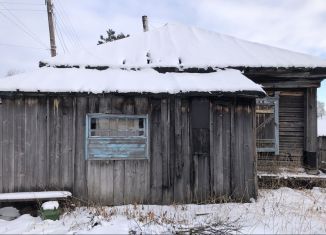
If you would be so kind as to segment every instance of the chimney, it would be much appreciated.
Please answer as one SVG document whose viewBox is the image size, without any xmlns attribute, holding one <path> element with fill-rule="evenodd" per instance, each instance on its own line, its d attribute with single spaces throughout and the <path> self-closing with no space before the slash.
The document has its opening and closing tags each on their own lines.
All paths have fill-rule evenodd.
<svg viewBox="0 0 326 235">
<path fill-rule="evenodd" d="M 145 32 L 149 31 L 148 30 L 148 19 L 146 15 L 142 16 L 143 30 Z"/>
</svg>

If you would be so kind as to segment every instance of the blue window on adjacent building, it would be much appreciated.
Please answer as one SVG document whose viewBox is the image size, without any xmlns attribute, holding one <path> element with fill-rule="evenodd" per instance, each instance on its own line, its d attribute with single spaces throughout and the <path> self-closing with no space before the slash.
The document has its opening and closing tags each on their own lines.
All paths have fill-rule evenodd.
<svg viewBox="0 0 326 235">
<path fill-rule="evenodd" d="M 88 114 L 86 120 L 87 127 L 86 140 L 86 159 L 144 159 L 148 158 L 148 117 L 143 115 L 122 115 L 100 114 Z"/>
</svg>

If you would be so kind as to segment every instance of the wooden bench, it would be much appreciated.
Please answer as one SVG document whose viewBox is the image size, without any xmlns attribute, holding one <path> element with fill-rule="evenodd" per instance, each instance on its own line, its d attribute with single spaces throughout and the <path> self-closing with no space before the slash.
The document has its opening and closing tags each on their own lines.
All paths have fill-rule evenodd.
<svg viewBox="0 0 326 235">
<path fill-rule="evenodd" d="M 40 192 L 24 192 L 4 193 L 0 193 L 0 202 L 11 202 L 36 201 L 61 200 L 72 196 L 72 194 L 68 191 L 42 191 Z"/>
</svg>

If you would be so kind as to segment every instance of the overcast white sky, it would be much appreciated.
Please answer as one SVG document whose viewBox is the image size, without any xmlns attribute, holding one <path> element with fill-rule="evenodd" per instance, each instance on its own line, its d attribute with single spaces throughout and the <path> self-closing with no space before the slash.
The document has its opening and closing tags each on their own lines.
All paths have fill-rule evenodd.
<svg viewBox="0 0 326 235">
<path fill-rule="evenodd" d="M 168 22 L 176 22 L 196 26 L 245 39 L 314 55 L 326 59 L 326 0 L 53 0 L 55 7 L 55 12 L 57 24 L 57 45 L 59 54 L 67 53 L 97 44 L 98 36 L 104 33 L 107 28 L 112 28 L 119 32 L 132 34 L 142 31 L 141 16 L 145 14 L 149 17 L 149 29 L 159 27 Z M 38 66 L 38 61 L 49 56 L 49 40 L 47 22 L 46 7 L 43 0 L 0 0 L 0 77 L 4 76 L 11 69 L 21 70 L 25 71 Z M 326 82 L 323 82 L 322 88 L 318 92 L 319 99 L 326 102 Z M 63 40 L 58 39 L 62 34 Z"/>
</svg>

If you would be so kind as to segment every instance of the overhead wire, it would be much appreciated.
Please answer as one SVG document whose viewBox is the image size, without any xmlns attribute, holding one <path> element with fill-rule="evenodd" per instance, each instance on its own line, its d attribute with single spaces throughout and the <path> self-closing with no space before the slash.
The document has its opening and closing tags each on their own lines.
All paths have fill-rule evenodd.
<svg viewBox="0 0 326 235">
<path fill-rule="evenodd" d="M 56 10 L 57 15 L 61 21 L 62 24 L 65 29 L 65 30 L 67 33 L 67 38 L 69 35 L 70 40 L 74 43 L 75 43 L 74 41 L 75 39 L 73 35 L 72 36 L 71 28 L 67 26 L 65 18 L 63 15 L 63 12 L 59 9 L 61 8 L 55 7 L 55 12 Z"/>
<path fill-rule="evenodd" d="M 63 17 L 64 20 L 67 21 L 70 26 L 70 30 L 67 30 L 73 33 L 72 34 L 76 40 L 76 41 L 78 44 L 80 49 L 82 49 L 91 56 L 97 57 L 97 58 L 99 57 L 95 55 L 91 52 L 93 51 L 88 50 L 83 44 L 78 33 L 77 32 L 71 21 L 69 16 L 66 12 L 62 4 L 61 5 L 61 0 L 56 0 L 56 4 L 57 2 L 55 9 L 57 9 L 62 13 Z"/>
<path fill-rule="evenodd" d="M 71 34 L 75 40 L 79 48 L 84 48 L 84 47 L 76 30 L 71 21 L 69 16 L 66 12 L 60 0 L 57 0 L 58 12 L 59 10 L 62 14 L 62 17 L 64 20 L 65 18 L 68 23 L 70 30 Z"/>
<path fill-rule="evenodd" d="M 69 40 L 71 45 L 75 45 L 76 47 L 83 48 L 85 51 L 90 53 L 84 46 L 81 41 L 80 37 L 77 32 L 70 19 L 63 6 L 59 0 L 55 0 L 58 4 L 54 8 L 54 13 L 55 26 L 55 30 L 58 36 L 59 42 L 64 52 L 69 51 L 65 38 Z M 15 15 L 10 11 L 19 11 L 42 12 L 42 11 L 46 12 L 46 10 L 35 9 L 19 8 L 15 8 L 20 5 L 29 6 L 41 6 L 44 4 L 18 1 L 0 1 L 0 5 L 3 9 L 0 8 L 0 15 L 1 15 L 21 29 L 21 30 L 35 41 L 46 48 L 45 50 L 49 50 L 47 45 L 43 43 L 39 37 L 35 34 Z M 2 43 L 2 45 L 11 46 L 19 46 L 21 45 L 11 45 Z M 11 4 L 10 8 L 5 6 L 4 4 Z M 9 13 L 11 17 L 9 15 L 5 14 L 4 9 Z M 22 46 L 20 47 L 24 47 L 33 48 L 27 46 Z M 40 48 L 34 48 L 37 49 L 42 49 Z"/>
<path fill-rule="evenodd" d="M 39 11 L 46 12 L 46 8 L 45 10 L 44 7 L 40 8 L 37 7 L 40 6 L 44 6 L 44 4 L 38 3 L 34 3 L 18 2 L 14 2 L 0 1 L 0 4 L 3 6 L 7 6 L 6 9 L 13 11 Z M 1 10 L 3 10 L 2 8 Z"/>
<path fill-rule="evenodd" d="M 46 13 L 46 11 L 45 10 L 41 10 L 27 9 L 17 9 L 7 8 L 8 10 L 13 11 L 24 11 L 28 12 L 26 11 L 33 12 L 42 12 Z M 7 10 L 5 9 L 1 9 L 0 7 L 0 10 Z"/>
<path fill-rule="evenodd" d="M 58 8 L 57 12 L 55 7 L 54 10 L 57 14 L 57 18 L 54 14 L 55 20 L 55 29 L 57 33 L 59 41 L 64 52 L 69 50 L 64 40 L 63 32 L 65 32 L 64 27 L 66 28 L 70 38 L 75 44 L 77 46 L 81 49 L 81 48 L 86 52 L 94 56 L 93 53 L 85 48 L 80 38 L 80 37 L 72 23 L 68 15 L 65 11 L 63 6 L 59 0 L 56 0 Z M 42 4 L 36 4 L 15 1 L 17 2 L 0 1 L 0 6 L 2 5 L 5 10 L 8 11 L 11 17 L 4 13 L 2 8 L 0 11 L 0 15 L 1 15 L 14 24 L 35 41 L 46 48 L 45 50 L 49 50 L 48 48 L 37 35 L 33 33 L 30 29 L 13 14 L 10 9 L 6 7 L 3 3 L 29 5 L 44 5 Z M 38 11 L 38 9 L 23 9 L 29 11 Z M 68 23 L 69 27 L 64 24 L 62 26 L 60 21 Z M 20 10 L 19 8 L 14 10 Z M 62 19 L 60 18 L 62 14 Z M 9 46 L 9 44 L 5 45 Z M 14 46 L 14 45 L 10 45 L 10 46 Z M 1 44 L 4 45 L 6 44 Z M 15 45 L 16 46 L 20 45 Z"/>
<path fill-rule="evenodd" d="M 5 43 L 1 43 L 0 41 L 0 46 L 4 46 L 15 47 L 20 47 L 32 49 L 47 50 L 51 50 L 47 48 L 48 49 L 37 47 L 27 46 L 15 44 Z"/>
<path fill-rule="evenodd" d="M 56 14 L 53 14 L 55 22 L 55 30 L 58 36 L 59 41 L 62 48 L 64 52 L 69 51 L 65 42 L 60 28 L 57 20 Z"/>
<path fill-rule="evenodd" d="M 58 12 L 59 11 L 55 11 L 54 14 L 56 18 L 58 26 L 61 30 L 63 36 L 65 36 L 73 47 L 73 45 L 77 43 L 74 42 L 74 40 L 69 33 L 69 31 L 67 31 L 67 28 L 64 22 L 64 20 L 62 20 L 62 18 Z"/>
<path fill-rule="evenodd" d="M 0 2 L 0 5 L 2 5 L 4 9 L 8 12 L 11 17 L 10 17 L 2 11 L 4 10 L 0 10 L 0 14 L 4 17 L 9 21 L 16 25 L 19 28 L 26 34 L 35 41 L 46 48 L 47 48 L 46 44 L 44 44 L 40 38 L 35 34 L 16 16 L 9 10 Z"/>
<path fill-rule="evenodd" d="M 41 3 L 32 3 L 24 2 L 18 1 L 20 2 L 10 1 L 11 2 L 5 1 L 0 1 L 0 3 L 8 4 L 17 5 L 23 5 L 38 6 L 43 6 L 43 4 Z"/>
</svg>

